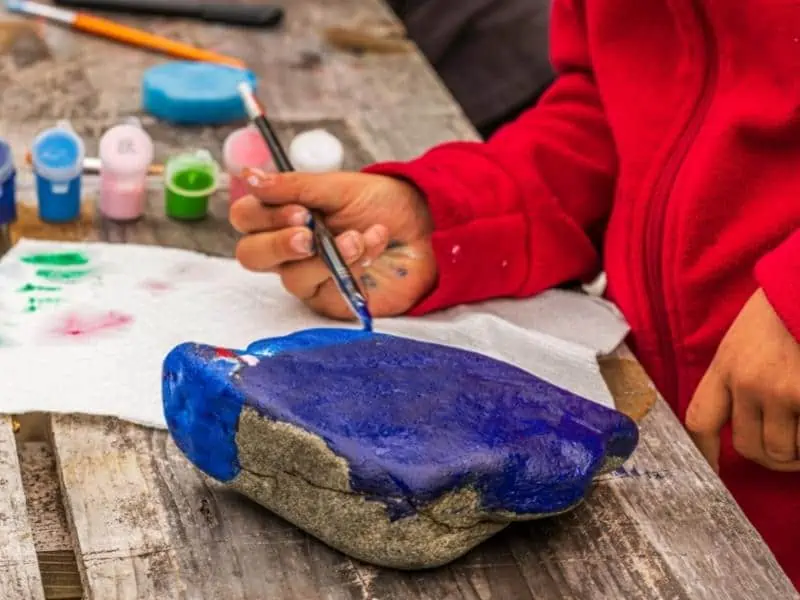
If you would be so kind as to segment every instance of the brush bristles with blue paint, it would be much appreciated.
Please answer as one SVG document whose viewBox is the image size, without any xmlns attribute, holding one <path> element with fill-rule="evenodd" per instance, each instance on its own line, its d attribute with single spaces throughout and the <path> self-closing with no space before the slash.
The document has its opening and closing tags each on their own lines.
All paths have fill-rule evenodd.
<svg viewBox="0 0 800 600">
<path fill-rule="evenodd" d="M 372 331 L 372 319 L 365 297 L 360 291 L 350 270 L 337 249 L 333 235 L 324 223 L 322 215 L 314 211 L 310 211 L 309 226 L 313 233 L 316 246 L 319 254 L 332 274 L 334 281 L 349 307 L 367 331 Z M 274 163 L 280 172 L 293 172 L 294 168 L 253 92 L 251 86 L 244 82 L 239 84 L 238 88 L 248 115 L 263 137 L 273 156 Z"/>
</svg>

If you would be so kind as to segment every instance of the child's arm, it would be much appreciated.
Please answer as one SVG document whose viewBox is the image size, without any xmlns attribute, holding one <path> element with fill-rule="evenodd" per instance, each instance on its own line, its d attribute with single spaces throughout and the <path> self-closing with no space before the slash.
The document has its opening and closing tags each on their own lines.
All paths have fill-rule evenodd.
<svg viewBox="0 0 800 600">
<path fill-rule="evenodd" d="M 413 311 L 419 314 L 457 303 L 478 301 L 499 296 L 527 296 L 569 281 L 589 278 L 599 271 L 598 240 L 589 233 L 600 234 L 610 209 L 616 172 L 616 152 L 595 83 L 587 44 L 582 0 L 555 0 L 552 16 L 552 58 L 559 76 L 537 106 L 500 131 L 487 143 L 458 142 L 438 146 L 420 158 L 408 163 L 385 163 L 369 167 L 366 171 L 399 177 L 413 182 L 427 198 L 435 228 L 432 239 L 438 266 L 438 287 Z"/>
</svg>

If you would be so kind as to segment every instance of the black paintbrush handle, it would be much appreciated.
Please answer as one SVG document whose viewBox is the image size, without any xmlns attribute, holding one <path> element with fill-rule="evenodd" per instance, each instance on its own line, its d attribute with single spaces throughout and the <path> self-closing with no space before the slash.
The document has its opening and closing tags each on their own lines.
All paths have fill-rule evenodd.
<svg viewBox="0 0 800 600">
<path fill-rule="evenodd" d="M 146 15 L 193 18 L 220 23 L 256 27 L 272 27 L 281 23 L 284 13 L 283 8 L 272 5 L 231 4 L 220 1 L 215 3 L 183 1 L 173 2 L 166 0 L 53 0 L 56 5 L 77 9 Z"/>
</svg>

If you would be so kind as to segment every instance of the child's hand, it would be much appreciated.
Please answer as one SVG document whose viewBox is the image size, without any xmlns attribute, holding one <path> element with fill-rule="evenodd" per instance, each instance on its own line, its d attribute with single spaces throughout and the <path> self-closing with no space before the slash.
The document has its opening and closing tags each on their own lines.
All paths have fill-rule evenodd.
<svg viewBox="0 0 800 600">
<path fill-rule="evenodd" d="M 696 444 L 714 468 L 718 470 L 720 429 L 731 419 L 734 448 L 744 457 L 771 469 L 781 471 L 800 471 L 799 440 L 800 390 L 800 346 L 772 308 L 762 290 L 758 290 L 746 304 L 724 338 L 710 367 L 697 389 L 687 412 L 686 424 Z"/>
<path fill-rule="evenodd" d="M 409 310 L 433 287 L 436 277 L 436 265 L 430 241 L 432 222 L 425 202 L 414 186 L 389 177 L 358 173 L 305 174 L 301 173 L 265 174 L 259 171 L 247 171 L 245 176 L 253 195 L 237 200 L 231 209 L 230 220 L 234 228 L 245 235 L 237 245 L 236 257 L 248 270 L 278 273 L 286 289 L 316 311 L 330 317 L 344 319 L 353 318 L 321 258 L 311 253 L 312 233 L 305 225 L 309 208 L 318 210 L 326 216 L 325 222 L 335 235 L 338 248 L 366 295 L 373 316 L 388 316 L 401 314 Z"/>
</svg>

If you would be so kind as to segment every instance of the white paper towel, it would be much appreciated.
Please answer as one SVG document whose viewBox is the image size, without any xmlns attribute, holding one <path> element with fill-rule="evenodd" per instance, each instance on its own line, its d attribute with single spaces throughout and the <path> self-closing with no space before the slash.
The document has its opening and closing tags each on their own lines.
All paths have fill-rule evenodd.
<svg viewBox="0 0 800 600">
<path fill-rule="evenodd" d="M 232 260 L 215 258 L 188 251 L 132 245 L 22 241 L 0 261 L 0 414 L 36 411 L 108 415 L 151 426 L 165 428 L 161 405 L 161 367 L 164 356 L 178 343 L 192 341 L 240 349 L 257 339 L 276 336 L 311 327 L 350 326 L 314 315 L 283 290 L 277 276 L 249 273 Z M 458 307 L 421 318 L 382 319 L 375 322 L 377 330 L 477 351 L 506 361 L 584 397 L 609 406 L 614 403 L 597 366 L 596 356 L 614 350 L 627 334 L 627 326 L 613 306 L 596 298 L 563 291 L 552 291 L 528 300 L 503 300 Z M 64 252 L 79 253 L 86 263 L 65 267 L 31 263 L 31 257 Z"/>
</svg>

